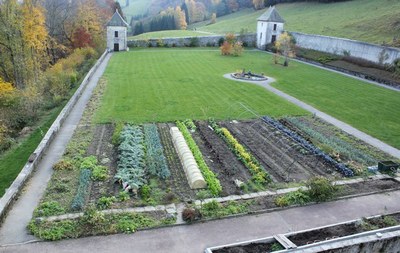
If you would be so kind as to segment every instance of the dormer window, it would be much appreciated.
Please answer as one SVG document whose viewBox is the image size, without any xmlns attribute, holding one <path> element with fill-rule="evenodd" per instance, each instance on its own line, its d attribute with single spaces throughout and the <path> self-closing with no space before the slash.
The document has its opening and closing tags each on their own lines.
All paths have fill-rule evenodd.
<svg viewBox="0 0 400 253">
<path fill-rule="evenodd" d="M 273 29 L 273 31 L 276 31 L 277 29 L 277 24 L 274 24 Z"/>
<path fill-rule="evenodd" d="M 115 38 L 118 38 L 118 31 L 115 31 Z"/>
</svg>

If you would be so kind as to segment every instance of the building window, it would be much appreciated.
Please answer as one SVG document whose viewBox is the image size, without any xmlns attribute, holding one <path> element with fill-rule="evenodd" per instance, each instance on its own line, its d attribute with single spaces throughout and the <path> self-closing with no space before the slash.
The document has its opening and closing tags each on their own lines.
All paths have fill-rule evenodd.
<svg viewBox="0 0 400 253">
<path fill-rule="evenodd" d="M 262 33 L 260 33 L 260 41 L 262 38 Z"/>
<path fill-rule="evenodd" d="M 274 24 L 273 30 L 276 31 L 277 28 L 277 24 Z"/>
<path fill-rule="evenodd" d="M 115 37 L 118 38 L 118 31 L 115 31 Z"/>
</svg>

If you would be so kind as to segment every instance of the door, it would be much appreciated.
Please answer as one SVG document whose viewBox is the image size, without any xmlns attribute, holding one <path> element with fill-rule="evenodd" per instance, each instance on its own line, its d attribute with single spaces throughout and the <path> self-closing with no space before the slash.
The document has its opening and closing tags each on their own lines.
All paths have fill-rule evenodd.
<svg viewBox="0 0 400 253">
<path fill-rule="evenodd" d="M 271 43 L 274 43 L 276 40 L 276 35 L 272 35 Z"/>
<path fill-rule="evenodd" d="M 119 51 L 119 43 L 114 43 L 114 51 Z"/>
</svg>

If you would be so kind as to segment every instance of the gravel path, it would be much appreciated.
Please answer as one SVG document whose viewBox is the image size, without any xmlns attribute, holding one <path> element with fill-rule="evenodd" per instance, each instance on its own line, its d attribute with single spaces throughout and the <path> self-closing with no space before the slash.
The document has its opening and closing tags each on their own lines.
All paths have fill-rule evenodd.
<svg viewBox="0 0 400 253">
<path fill-rule="evenodd" d="M 271 86 L 270 83 L 276 82 L 274 78 L 270 78 L 266 81 L 247 81 L 243 80 L 235 79 L 229 74 L 225 74 L 224 77 L 232 80 L 256 84 L 263 87 L 269 91 L 308 111 L 312 113 L 322 119 L 332 124 L 346 132 L 375 147 L 395 157 L 400 159 L 400 150 L 397 149 L 357 129 L 344 122 L 337 119 L 299 100 L 294 97 L 287 94 Z"/>
<path fill-rule="evenodd" d="M 53 172 L 52 167 L 61 157 L 77 125 L 78 125 L 86 105 L 90 98 L 93 90 L 96 86 L 106 67 L 111 55 L 109 53 L 92 77 L 83 92 L 81 96 L 68 116 L 62 126 L 55 138 L 50 145 L 44 157 L 43 157 L 31 179 L 27 183 L 19 198 L 13 205 L 5 219 L 0 229 L 0 245 L 12 244 L 36 240 L 36 238 L 28 234 L 27 226 L 32 217 L 32 213 L 38 204 L 45 190 Z"/>
</svg>

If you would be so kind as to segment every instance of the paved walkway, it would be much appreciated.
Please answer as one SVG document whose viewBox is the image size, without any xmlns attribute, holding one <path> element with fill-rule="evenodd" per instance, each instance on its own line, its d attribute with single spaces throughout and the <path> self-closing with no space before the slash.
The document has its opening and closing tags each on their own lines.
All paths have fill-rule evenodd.
<svg viewBox="0 0 400 253">
<path fill-rule="evenodd" d="M 111 55 L 109 53 L 90 80 L 78 101 L 65 121 L 55 138 L 50 145 L 48 151 L 39 164 L 38 168 L 26 185 L 19 198 L 14 204 L 4 221 L 0 229 L 0 245 L 14 243 L 27 242 L 25 241 L 36 240 L 36 238 L 28 234 L 26 227 L 31 219 L 34 210 L 38 204 L 45 190 L 53 172 L 52 165 L 60 159 L 74 131 L 80 120 L 86 105 L 90 98 L 93 90 L 96 86 L 106 67 Z"/>
<path fill-rule="evenodd" d="M 374 215 L 395 212 L 400 210 L 400 190 L 389 193 L 372 195 L 302 207 L 293 208 L 274 212 L 240 217 L 233 219 L 225 219 L 191 225 L 176 226 L 137 232 L 130 235 L 117 235 L 92 237 L 54 242 L 38 242 L 26 244 L 4 246 L 0 248 L 0 252 L 8 253 L 29 252 L 85 252 L 92 253 L 121 252 L 146 253 L 150 252 L 187 253 L 202 253 L 205 248 L 258 238 L 268 237 L 275 234 L 312 228 Z"/>
<path fill-rule="evenodd" d="M 270 83 L 275 82 L 276 79 L 270 78 L 266 81 L 250 81 L 235 79 L 231 77 L 231 74 L 225 74 L 224 77 L 232 80 L 250 83 L 256 84 L 263 87 L 269 91 L 308 111 L 319 117 L 324 120 L 332 124 L 346 132 L 381 150 L 395 157 L 400 159 L 400 150 L 397 149 L 369 135 L 353 127 L 348 124 L 333 117 L 299 100 L 294 97 L 287 94 L 271 86 Z"/>
</svg>

